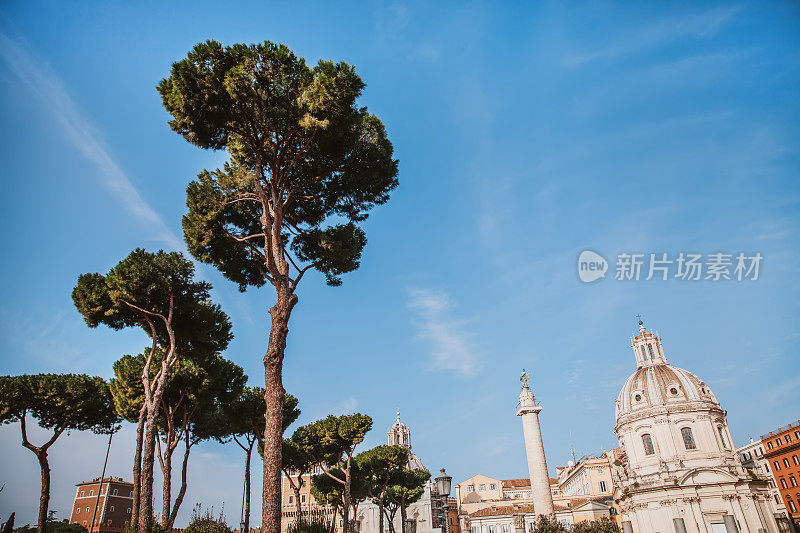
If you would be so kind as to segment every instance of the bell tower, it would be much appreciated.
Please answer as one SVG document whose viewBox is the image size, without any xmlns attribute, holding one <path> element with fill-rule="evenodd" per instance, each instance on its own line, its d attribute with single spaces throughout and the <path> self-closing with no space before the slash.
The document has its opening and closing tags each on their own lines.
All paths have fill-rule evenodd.
<svg viewBox="0 0 800 533">
<path fill-rule="evenodd" d="M 395 445 L 403 447 L 410 451 L 411 447 L 411 436 L 410 429 L 405 424 L 401 422 L 399 408 L 396 414 L 396 422 L 388 429 L 388 445 Z"/>
</svg>

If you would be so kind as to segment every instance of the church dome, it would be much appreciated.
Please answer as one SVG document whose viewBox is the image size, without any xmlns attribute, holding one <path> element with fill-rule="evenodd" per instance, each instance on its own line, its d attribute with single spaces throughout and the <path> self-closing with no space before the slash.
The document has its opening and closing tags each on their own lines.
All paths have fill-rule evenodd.
<svg viewBox="0 0 800 533">
<path fill-rule="evenodd" d="M 626 381 L 616 401 L 616 417 L 618 424 L 622 418 L 637 418 L 637 414 L 650 413 L 649 409 L 658 406 L 667 406 L 698 402 L 710 406 L 719 407 L 717 400 L 705 382 L 693 373 L 669 364 L 664 354 L 662 342 L 657 332 L 647 332 L 640 320 L 639 332 L 631 341 L 638 368 Z"/>
</svg>

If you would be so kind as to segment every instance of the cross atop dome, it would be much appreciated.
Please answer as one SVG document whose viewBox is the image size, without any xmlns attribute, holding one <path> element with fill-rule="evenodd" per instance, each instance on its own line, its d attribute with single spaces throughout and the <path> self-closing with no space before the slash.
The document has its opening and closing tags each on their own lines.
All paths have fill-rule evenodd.
<svg viewBox="0 0 800 533">
<path fill-rule="evenodd" d="M 637 334 L 631 338 L 631 345 L 633 349 L 638 368 L 651 365 L 660 364 L 668 364 L 663 351 L 662 342 L 657 332 L 647 331 L 644 325 L 641 315 L 636 315 L 638 320 L 639 330 Z"/>
</svg>

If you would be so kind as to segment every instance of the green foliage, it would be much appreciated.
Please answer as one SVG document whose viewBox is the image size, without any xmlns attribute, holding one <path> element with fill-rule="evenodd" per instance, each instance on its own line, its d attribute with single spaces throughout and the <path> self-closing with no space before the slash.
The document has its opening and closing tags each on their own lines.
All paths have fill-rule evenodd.
<svg viewBox="0 0 800 533">
<path fill-rule="evenodd" d="M 393 149 L 380 120 L 355 103 L 365 85 L 350 64 L 322 61 L 310 68 L 286 46 L 268 42 L 251 45 L 237 44 L 225 47 L 213 40 L 196 45 L 186 58 L 173 64 L 169 77 L 162 80 L 156 87 L 171 118 L 170 127 L 191 143 L 206 149 L 227 149 L 232 159 L 222 170 L 205 171 L 186 189 L 189 212 L 182 221 L 189 251 L 199 260 L 215 265 L 227 278 L 239 284 L 241 291 L 250 285 L 260 286 L 280 269 L 274 263 L 283 261 L 282 251 L 287 248 L 326 276 L 329 285 L 339 285 L 341 274 L 357 269 L 366 238 L 355 223 L 364 220 L 373 206 L 385 203 L 397 183 L 397 161 L 392 158 Z M 269 211 L 268 223 L 281 226 L 277 231 L 264 233 L 261 216 Z M 261 247 L 246 237 L 263 234 Z M 343 224 L 326 224 L 333 217 L 349 220 Z M 279 235 L 280 242 L 271 241 L 271 234 Z"/>
<path fill-rule="evenodd" d="M 532 525 L 531 533 L 554 533 L 567 532 L 569 530 L 558 522 L 555 518 L 550 516 L 538 515 L 536 520 Z"/>
<path fill-rule="evenodd" d="M 264 396 L 264 389 L 260 387 L 244 387 L 239 395 L 222 405 L 222 407 L 228 436 L 250 436 L 260 442 L 263 440 L 265 421 L 266 402 Z M 297 420 L 301 412 L 298 407 L 298 399 L 287 392 L 284 396 L 283 413 L 283 427 L 284 431 Z"/>
<path fill-rule="evenodd" d="M 406 468 L 408 464 L 408 450 L 400 446 L 388 445 L 381 445 L 358 454 L 354 459 L 366 481 L 367 491 L 374 500 L 379 501 L 393 475 Z"/>
<path fill-rule="evenodd" d="M 605 517 L 597 521 L 591 522 L 581 522 L 574 525 L 571 530 L 572 533 L 616 533 L 620 532 L 620 528 L 615 521 L 608 517 Z"/>
<path fill-rule="evenodd" d="M 176 349 L 187 354 L 209 354 L 223 351 L 231 339 L 231 326 L 227 316 L 218 306 L 210 302 L 210 283 L 194 280 L 194 265 L 179 253 L 161 251 L 150 253 L 140 249 L 136 249 L 106 274 L 91 273 L 81 275 L 72 294 L 73 302 L 91 328 L 103 324 L 113 329 L 137 326 L 143 328 L 148 335 L 153 335 L 146 318 L 151 317 L 157 341 L 162 346 L 170 346 L 170 338 L 165 321 L 170 318 L 176 334 Z"/>
<path fill-rule="evenodd" d="M 202 511 L 200 503 L 194 508 L 192 517 L 188 526 L 184 530 L 185 533 L 232 533 L 232 531 L 225 521 L 222 511 L 217 517 L 213 513 L 213 506 L 210 510 Z"/>
<path fill-rule="evenodd" d="M 336 504 L 340 509 L 343 508 L 344 485 L 323 472 L 322 474 L 312 476 L 311 494 L 319 504 Z M 351 482 L 350 493 L 351 505 L 365 500 L 370 496 L 368 480 L 356 463 L 351 464 Z M 339 467 L 334 467 L 329 469 L 330 474 L 341 480 L 345 480 L 345 473 L 343 469 Z"/>
<path fill-rule="evenodd" d="M 405 469 L 395 470 L 390 477 L 385 496 L 386 502 L 395 506 L 406 506 L 419 500 L 425 492 L 425 487 L 432 474 L 426 470 L 403 468 Z"/>
<path fill-rule="evenodd" d="M 342 459 L 343 455 L 351 456 L 356 446 L 362 442 L 366 434 L 372 427 L 373 422 L 371 417 L 358 413 L 349 415 L 334 416 L 330 415 L 326 418 L 298 428 L 291 438 L 302 448 L 304 452 L 314 457 L 317 462 L 321 464 L 335 465 Z"/>
<path fill-rule="evenodd" d="M 119 420 L 116 413 L 108 384 L 101 378 L 82 374 L 39 374 L 37 375 L 0 376 L 0 423 L 5 424 L 20 421 L 27 413 L 36 419 L 41 427 L 56 431 L 73 430 L 89 430 L 96 433 L 107 433 L 116 428 Z"/>
<path fill-rule="evenodd" d="M 48 520 L 45 525 L 45 529 L 46 533 L 87 533 L 87 528 L 79 524 L 73 523 L 68 523 L 66 520 L 62 521 Z M 38 529 L 35 527 L 31 527 L 27 524 L 14 530 L 17 533 L 35 533 Z M 2 533 L 6 533 L 4 529 Z"/>
<path fill-rule="evenodd" d="M 315 519 L 311 521 L 300 520 L 290 524 L 287 529 L 287 533 L 336 533 L 336 529 L 334 524 L 320 519 Z"/>
</svg>

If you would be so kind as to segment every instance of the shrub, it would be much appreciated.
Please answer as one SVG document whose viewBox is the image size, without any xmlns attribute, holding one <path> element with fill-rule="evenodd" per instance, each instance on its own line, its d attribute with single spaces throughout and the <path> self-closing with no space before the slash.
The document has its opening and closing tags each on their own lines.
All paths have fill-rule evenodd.
<svg viewBox="0 0 800 533">
<path fill-rule="evenodd" d="M 287 529 L 287 533 L 335 533 L 335 529 L 333 523 L 325 521 L 321 519 L 315 519 L 311 521 L 300 520 L 296 523 L 292 523 Z"/>
<path fill-rule="evenodd" d="M 213 507 L 203 513 L 201 504 L 197 504 L 193 510 L 192 518 L 184 533 L 232 533 L 232 531 L 225 521 L 223 511 L 220 511 L 219 516 L 215 517 L 213 513 Z"/>
</svg>

